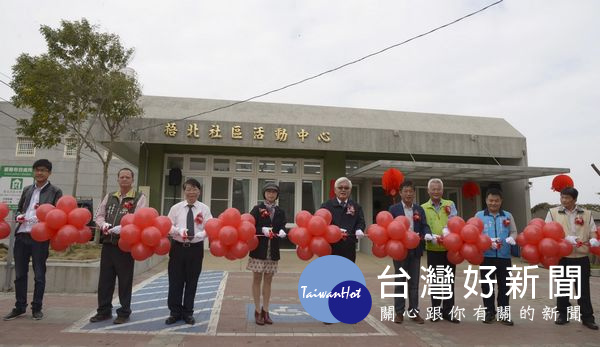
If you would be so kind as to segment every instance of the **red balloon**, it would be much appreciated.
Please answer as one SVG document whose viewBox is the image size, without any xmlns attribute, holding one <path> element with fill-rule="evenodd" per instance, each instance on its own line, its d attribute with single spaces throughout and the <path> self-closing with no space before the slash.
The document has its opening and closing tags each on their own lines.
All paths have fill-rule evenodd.
<svg viewBox="0 0 600 347">
<path fill-rule="evenodd" d="M 533 245 L 529 244 L 528 244 L 521 248 L 521 254 L 522 258 L 526 260 L 528 262 L 533 265 L 539 263 L 540 261 L 540 255 L 537 247 Z"/>
<path fill-rule="evenodd" d="M 253 215 L 249 213 L 245 213 L 240 216 L 241 222 L 247 221 L 253 225 L 257 224 L 256 223 L 256 221 Z"/>
<path fill-rule="evenodd" d="M 451 217 L 448 221 L 447 226 L 450 232 L 460 234 L 461 230 L 462 230 L 466 223 L 465 223 L 464 219 L 458 216 L 453 216 L 455 217 Z"/>
<path fill-rule="evenodd" d="M 131 252 L 131 244 L 130 244 L 127 242 L 121 237 L 118 242 L 118 247 L 124 252 Z"/>
<path fill-rule="evenodd" d="M 142 261 L 148 258 L 153 255 L 153 250 L 152 248 L 147 246 L 140 242 L 139 243 L 133 244 L 131 247 L 131 255 L 134 259 L 138 261 Z"/>
<path fill-rule="evenodd" d="M 387 256 L 386 245 L 384 244 L 373 244 L 372 247 L 372 252 L 376 257 L 383 258 Z"/>
<path fill-rule="evenodd" d="M 479 239 L 480 232 L 474 224 L 466 224 L 461 231 L 460 235 L 461 235 L 462 240 L 466 243 L 473 244 L 477 243 Z"/>
<path fill-rule="evenodd" d="M 530 225 L 535 225 L 539 227 L 539 228 L 543 228 L 544 224 L 545 226 L 545 221 L 543 219 L 539 218 L 534 218 L 527 224 Z"/>
<path fill-rule="evenodd" d="M 295 219 L 297 226 L 305 228 L 308 227 L 308 224 L 312 216 L 310 212 L 303 210 L 299 212 L 296 215 Z"/>
<path fill-rule="evenodd" d="M 406 235 L 406 239 L 404 241 L 405 247 L 408 249 L 414 249 L 418 247 L 420 243 L 420 235 L 413 231 L 409 231 Z"/>
<path fill-rule="evenodd" d="M 562 258 L 563 257 L 565 257 L 571 254 L 573 250 L 573 245 L 565 240 L 566 239 L 561 239 L 563 240 L 558 241 L 559 255 L 558 256 Z"/>
<path fill-rule="evenodd" d="M 472 217 L 465 223 L 468 225 L 474 225 L 477 229 L 479 233 L 483 232 L 484 228 L 484 225 L 482 220 L 476 217 Z"/>
<path fill-rule="evenodd" d="M 296 244 L 301 247 L 308 247 L 310 244 L 312 237 L 312 236 L 307 229 L 302 227 L 298 227 L 297 229 L 296 227 L 295 239 L 296 237 L 297 242 Z"/>
<path fill-rule="evenodd" d="M 541 259 L 541 263 L 542 263 L 544 267 L 548 268 L 551 266 L 555 266 L 559 264 L 560 258 L 557 256 L 542 256 Z"/>
<path fill-rule="evenodd" d="M 256 233 L 256 229 L 254 225 L 247 221 L 242 221 L 238 229 L 238 234 L 240 241 L 246 242 L 253 238 Z"/>
<path fill-rule="evenodd" d="M 36 210 L 36 216 L 39 221 L 44 222 L 46 217 L 47 213 L 56 208 L 51 204 L 46 203 L 48 204 L 43 204 L 39 206 L 38 207 Z"/>
<path fill-rule="evenodd" d="M 287 236 L 288 240 L 294 244 L 297 244 L 297 240 L 296 237 L 297 227 L 292 227 L 287 234 Z"/>
<path fill-rule="evenodd" d="M 205 222 L 204 228 L 208 236 L 210 241 L 218 239 L 219 231 L 223 225 L 221 220 L 217 218 L 212 218 Z"/>
<path fill-rule="evenodd" d="M 329 210 L 325 209 L 326 208 L 321 208 L 314 213 L 314 216 L 318 216 L 323 218 L 328 226 L 329 225 L 330 225 L 332 220 L 332 216 Z"/>
<path fill-rule="evenodd" d="M 407 250 L 403 243 L 401 241 L 397 240 L 389 240 L 386 245 L 386 253 L 395 260 L 401 261 L 405 259 L 407 255 Z"/>
<path fill-rule="evenodd" d="M 67 224 L 60 228 L 57 233 L 55 237 L 56 241 L 60 244 L 66 245 L 68 246 L 75 243 L 79 240 L 79 233 L 78 229 L 71 225 Z"/>
<path fill-rule="evenodd" d="M 558 244 L 554 239 L 548 238 L 544 238 L 539 242 L 538 246 L 538 250 L 539 250 L 541 255 L 547 257 L 557 257 L 559 253 L 559 248 Z"/>
<path fill-rule="evenodd" d="M 161 235 L 160 230 L 157 228 L 153 226 L 149 226 L 149 227 L 144 228 L 141 233 L 141 239 L 142 243 L 149 247 L 153 248 L 153 247 L 157 246 L 160 241 Z"/>
<path fill-rule="evenodd" d="M 477 243 L 477 247 L 478 247 L 480 251 L 486 251 L 491 248 L 492 243 L 491 239 L 488 235 L 484 234 L 479 234 L 479 238 Z"/>
<path fill-rule="evenodd" d="M 223 222 L 224 227 L 225 226 L 231 226 L 237 228 L 241 222 L 241 216 L 240 211 L 235 208 L 232 207 L 225 210 L 219 217 Z"/>
<path fill-rule="evenodd" d="M 74 197 L 69 195 L 64 195 L 66 196 L 63 196 L 57 201 L 56 208 L 63 210 L 66 214 L 77 208 L 77 201 Z"/>
<path fill-rule="evenodd" d="M 484 258 L 484 256 L 482 252 L 479 252 L 472 255 L 469 258 L 465 257 L 465 259 L 470 263 L 474 265 L 479 265 L 483 262 Z"/>
<path fill-rule="evenodd" d="M 135 215 L 132 213 L 127 213 L 122 217 L 120 221 L 120 225 L 123 226 L 130 224 L 134 224 L 135 219 Z"/>
<path fill-rule="evenodd" d="M 225 225 L 227 226 L 224 226 L 220 229 L 218 239 L 226 246 L 231 246 L 237 242 L 238 238 L 238 234 L 237 229 L 232 226 L 231 226 Z"/>
<path fill-rule="evenodd" d="M 44 242 L 50 239 L 50 235 L 48 233 L 46 229 L 46 226 L 44 222 L 38 222 L 32 226 L 31 233 L 31 238 L 36 241 L 40 242 Z M 0 224 L 2 223 L 1 221 Z"/>
<path fill-rule="evenodd" d="M 160 255 L 165 255 L 169 253 L 171 245 L 169 239 L 165 237 L 161 237 L 163 238 L 160 238 L 159 243 L 155 246 L 154 251 L 155 254 Z"/>
<path fill-rule="evenodd" d="M 336 243 L 341 240 L 342 236 L 342 235 L 341 231 L 339 227 L 335 225 L 328 225 L 325 234 L 323 235 L 327 242 L 331 244 Z"/>
<path fill-rule="evenodd" d="M 49 228 L 47 224 L 46 225 L 46 232 L 50 240 L 56 236 L 58 230 L 56 229 Z"/>
<path fill-rule="evenodd" d="M 600 257 L 600 247 L 590 247 L 589 249 L 591 253 L 596 254 L 594 255 L 599 255 Z"/>
<path fill-rule="evenodd" d="M 385 245 L 387 242 L 389 238 L 386 229 L 376 224 L 371 224 L 367 229 L 367 235 L 371 240 L 374 244 L 381 245 Z"/>
<path fill-rule="evenodd" d="M 297 247 L 296 252 L 299 259 L 307 261 L 311 259 L 312 258 L 314 254 L 310 249 L 309 247 Z"/>
<path fill-rule="evenodd" d="M 241 259 L 245 257 L 248 253 L 249 249 L 247 243 L 244 241 L 239 240 L 239 241 L 232 246 L 230 250 L 230 251 L 236 258 Z"/>
<path fill-rule="evenodd" d="M 393 221 L 387 225 L 387 234 L 391 240 L 404 240 L 406 237 L 406 232 L 407 230 L 402 222 L 398 221 Z"/>
<path fill-rule="evenodd" d="M 60 252 L 64 251 L 65 250 L 70 246 L 59 242 L 57 238 L 53 238 L 51 239 L 50 240 L 50 247 L 54 250 Z"/>
<path fill-rule="evenodd" d="M 316 236 L 311 239 L 310 246 L 311 251 L 315 254 L 320 257 L 323 256 L 330 255 L 332 251 L 332 249 L 330 245 L 324 238 L 319 236 Z M 316 217 L 319 218 L 321 217 Z"/>
<path fill-rule="evenodd" d="M 68 213 L 67 222 L 68 224 L 72 225 L 78 229 L 82 229 L 85 225 L 89 223 L 92 217 L 91 213 L 88 209 L 84 208 L 75 208 Z"/>
<path fill-rule="evenodd" d="M 48 227 L 58 230 L 59 229 L 67 223 L 67 215 L 63 210 L 59 209 L 53 209 L 46 214 L 45 222 Z"/>
<path fill-rule="evenodd" d="M 129 224 L 125 226 L 122 226 L 120 234 L 120 239 L 127 243 L 131 245 L 138 243 L 141 241 L 141 231 L 139 227 L 137 225 L 133 224 Z"/>
<path fill-rule="evenodd" d="M 210 241 L 210 251 L 213 256 L 220 257 L 225 256 L 228 250 L 227 247 L 223 245 L 223 244 L 220 240 L 216 239 Z"/>
<path fill-rule="evenodd" d="M 92 239 L 92 232 L 90 228 L 86 226 L 85 226 L 77 231 L 80 233 L 77 241 L 77 243 L 84 244 L 88 242 Z"/>
<path fill-rule="evenodd" d="M 394 218 L 390 212 L 386 211 L 381 211 L 377 214 L 376 219 L 376 223 L 380 226 L 386 228 L 394 219 Z"/>
<path fill-rule="evenodd" d="M 464 243 L 461 249 L 461 254 L 464 258 L 470 262 L 473 260 L 478 259 L 478 255 L 480 252 L 476 245 L 467 243 Z"/>
<path fill-rule="evenodd" d="M 10 235 L 10 231 L 11 231 L 9 224 L 3 220 L 0 220 L 0 239 L 3 239 Z M 34 226 L 37 225 L 36 223 Z M 33 236 L 32 237 L 33 239 Z"/>
<path fill-rule="evenodd" d="M 154 208 L 147 207 L 141 208 L 134 212 L 134 223 L 142 230 L 153 225 L 155 218 L 159 216 L 158 212 Z M 133 247 L 132 250 L 133 252 Z"/>
<path fill-rule="evenodd" d="M 0 220 L 4 220 L 7 217 L 9 213 L 9 209 L 7 204 L 5 203 L 0 203 Z"/>
<path fill-rule="evenodd" d="M 254 250 L 258 247 L 259 241 L 257 236 L 255 234 L 251 239 L 247 241 L 248 247 L 250 252 Z"/>
<path fill-rule="evenodd" d="M 529 225 L 523 230 L 523 234 L 527 244 L 533 245 L 537 245 L 542 239 L 544 236 L 541 228 L 537 226 L 533 225 Z"/>
<path fill-rule="evenodd" d="M 443 246 L 449 251 L 460 251 L 463 245 L 462 238 L 461 240 L 460 234 L 454 233 L 450 233 L 444 237 L 443 240 Z"/>
<path fill-rule="evenodd" d="M 307 228 L 312 235 L 315 236 L 320 236 L 324 234 L 327 228 L 326 220 L 321 217 L 317 216 L 313 216 L 310 220 Z"/>
<path fill-rule="evenodd" d="M 172 222 L 170 218 L 166 216 L 160 216 L 156 218 L 155 218 L 153 226 L 157 228 L 160 231 L 161 237 L 166 237 L 171 229 L 172 227 Z"/>
<path fill-rule="evenodd" d="M 517 235 L 516 242 L 520 247 L 524 247 L 527 243 L 527 242 L 523 233 L 520 233 Z"/>
<path fill-rule="evenodd" d="M 394 218 L 394 221 L 398 221 L 402 223 L 407 231 L 411 229 L 410 224 L 410 220 L 405 216 L 401 215 Z"/>
<path fill-rule="evenodd" d="M 553 239 L 557 241 L 564 239 L 565 235 L 564 229 L 560 223 L 552 221 L 545 224 L 542 228 L 542 230 L 544 237 Z"/>
<path fill-rule="evenodd" d="M 463 262 L 464 261 L 464 257 L 461 255 L 460 251 L 448 251 L 447 254 L 447 259 L 453 264 L 457 265 Z"/>
<path fill-rule="evenodd" d="M 228 249 L 227 253 L 225 254 L 225 258 L 232 261 L 238 260 L 237 259 L 233 253 L 232 254 L 231 249 Z"/>
</svg>

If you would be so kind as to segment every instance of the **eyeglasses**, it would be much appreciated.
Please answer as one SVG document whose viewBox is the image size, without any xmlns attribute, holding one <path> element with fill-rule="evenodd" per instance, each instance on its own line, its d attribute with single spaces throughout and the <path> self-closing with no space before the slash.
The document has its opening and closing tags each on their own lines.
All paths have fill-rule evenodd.
<svg viewBox="0 0 600 347">
<path fill-rule="evenodd" d="M 183 191 L 188 192 L 194 192 L 199 191 L 199 189 L 195 187 L 191 188 L 187 188 Z"/>
<path fill-rule="evenodd" d="M 348 186 L 338 186 L 337 189 L 342 190 L 350 190 L 350 187 Z"/>
<path fill-rule="evenodd" d="M 35 168 L 34 171 L 37 172 L 41 172 L 43 173 L 48 172 L 50 171 L 46 168 Z"/>
</svg>

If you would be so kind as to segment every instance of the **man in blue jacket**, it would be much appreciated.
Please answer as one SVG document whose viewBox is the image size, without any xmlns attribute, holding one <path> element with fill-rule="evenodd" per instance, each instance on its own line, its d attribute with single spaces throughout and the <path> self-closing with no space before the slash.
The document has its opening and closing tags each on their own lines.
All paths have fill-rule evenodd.
<svg viewBox="0 0 600 347">
<path fill-rule="evenodd" d="M 393 205 L 388 209 L 394 218 L 402 215 L 407 217 L 410 221 L 411 229 L 418 233 L 422 239 L 431 239 L 431 231 L 427 222 L 424 210 L 420 205 L 414 203 L 415 195 L 415 189 L 414 184 L 410 181 L 404 181 L 400 187 L 400 192 L 401 202 Z M 416 248 L 408 251 L 407 257 L 401 261 L 393 260 L 396 275 L 400 273 L 400 268 L 404 269 L 410 277 L 408 281 L 408 296 L 409 300 L 408 317 L 418 324 L 424 324 L 424 320 L 419 316 L 418 299 L 420 261 L 423 254 L 423 242 Z M 400 324 L 403 322 L 405 307 L 405 298 L 401 297 L 395 297 L 394 300 L 395 315 L 394 322 Z M 400 294 L 400 286 L 395 286 L 395 294 Z M 396 281 L 400 282 L 404 282 L 406 278 L 397 278 Z"/>
<path fill-rule="evenodd" d="M 491 279 L 496 278 L 498 289 L 497 302 L 499 307 L 509 307 L 508 287 L 506 285 L 508 274 L 507 268 L 511 266 L 511 245 L 515 245 L 515 240 L 517 233 L 515 222 L 511 213 L 501 209 L 502 201 L 502 193 L 499 189 L 491 188 L 486 191 L 486 209 L 477 212 L 475 216 L 483 221 L 484 227 L 484 233 L 488 235 L 492 240 L 492 247 L 484 253 L 484 259 L 481 267 L 488 266 L 493 268 L 489 269 L 484 268 L 480 270 L 481 279 L 486 279 L 486 275 Z M 493 284 L 482 282 L 482 296 L 484 305 L 486 309 L 486 315 L 482 323 L 491 324 L 496 317 L 495 296 Z M 507 317 L 499 317 L 498 321 L 505 325 L 512 326 L 513 324 L 512 320 Z"/>
</svg>

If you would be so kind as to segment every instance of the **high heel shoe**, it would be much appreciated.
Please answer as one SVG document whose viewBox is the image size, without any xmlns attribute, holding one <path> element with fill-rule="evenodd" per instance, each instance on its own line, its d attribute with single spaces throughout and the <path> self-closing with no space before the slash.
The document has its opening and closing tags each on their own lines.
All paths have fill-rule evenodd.
<svg viewBox="0 0 600 347">
<path fill-rule="evenodd" d="M 254 313 L 255 319 L 255 321 L 257 325 L 264 325 L 265 323 L 262 313 L 263 312 L 259 313 L 259 312 L 255 310 L 255 315 Z"/>
<path fill-rule="evenodd" d="M 264 323 L 267 324 L 273 324 L 273 322 L 270 317 L 268 311 L 265 311 L 262 307 L 261 309 L 261 313 L 263 320 Z"/>
</svg>

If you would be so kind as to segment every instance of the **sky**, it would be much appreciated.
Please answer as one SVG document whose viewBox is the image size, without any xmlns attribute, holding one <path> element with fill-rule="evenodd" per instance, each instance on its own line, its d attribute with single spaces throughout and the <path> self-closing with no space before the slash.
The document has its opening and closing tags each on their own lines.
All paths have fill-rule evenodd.
<svg viewBox="0 0 600 347">
<path fill-rule="evenodd" d="M 600 12 L 600 1 L 515 0 L 503 2 L 456 24 L 366 60 L 300 85 L 261 98 L 255 101 L 378 109 L 504 118 L 527 138 L 529 166 L 570 168 L 581 203 L 600 203 L 600 178 L 589 165 L 600 165 L 598 145 L 600 97 L 600 23 L 596 17 Z M 136 1 L 40 1 L 3 1 L 0 5 L 0 79 L 7 83 L 16 59 L 22 53 L 37 55 L 46 51 L 45 42 L 39 32 L 40 25 L 59 26 L 60 20 L 79 20 L 85 17 L 101 31 L 118 34 L 124 46 L 136 48 L 131 66 L 137 73 L 145 95 L 242 100 L 321 72 L 420 34 L 477 10 L 496 1 L 423 0 L 385 1 L 296 1 L 290 0 Z M 558 203 L 559 194 L 550 190 L 552 177 L 532 178 L 531 205 L 543 202 Z M 9 99 L 14 92 L 0 83 L 0 97 Z"/>
</svg>

